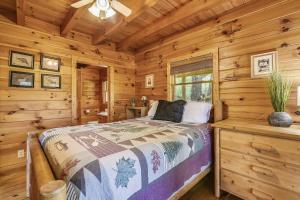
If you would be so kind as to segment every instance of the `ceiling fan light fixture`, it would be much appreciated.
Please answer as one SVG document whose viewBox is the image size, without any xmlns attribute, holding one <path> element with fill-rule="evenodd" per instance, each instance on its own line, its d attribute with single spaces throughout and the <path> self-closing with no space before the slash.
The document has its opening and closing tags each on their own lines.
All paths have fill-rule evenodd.
<svg viewBox="0 0 300 200">
<path fill-rule="evenodd" d="M 88 9 L 90 13 L 97 17 L 100 17 L 100 9 L 101 8 L 97 7 L 96 2 Z"/>
<path fill-rule="evenodd" d="M 72 7 L 77 9 L 90 4 L 93 3 L 91 7 L 88 9 L 91 14 L 99 18 L 104 19 L 108 18 L 116 14 L 116 12 L 117 12 L 127 17 L 132 14 L 132 10 L 126 6 L 122 3 L 117 0 L 76 0 L 78 1 L 70 5 L 72 6 Z"/>
<path fill-rule="evenodd" d="M 117 13 L 110 7 L 107 11 L 106 14 L 107 19 L 108 18 L 113 16 Z"/>
<path fill-rule="evenodd" d="M 88 9 L 90 13 L 99 18 L 103 20 L 104 19 L 106 19 L 115 15 L 116 13 L 111 7 L 108 1 L 104 0 L 98 0 Z"/>
<path fill-rule="evenodd" d="M 106 18 L 106 11 L 102 10 L 100 10 L 99 18 L 102 20 Z"/>
</svg>

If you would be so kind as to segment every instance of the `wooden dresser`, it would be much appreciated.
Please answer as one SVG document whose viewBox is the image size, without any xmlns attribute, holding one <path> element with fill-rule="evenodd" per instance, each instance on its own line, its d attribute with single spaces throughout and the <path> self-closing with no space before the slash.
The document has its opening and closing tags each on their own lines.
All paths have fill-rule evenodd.
<svg viewBox="0 0 300 200">
<path fill-rule="evenodd" d="M 221 190 L 231 193 L 244 199 L 255 200 L 300 200 L 300 127 L 288 128 L 278 128 L 267 125 L 268 123 L 231 120 L 224 120 L 214 124 L 215 132 L 215 169 L 216 195 L 219 196 Z"/>
</svg>

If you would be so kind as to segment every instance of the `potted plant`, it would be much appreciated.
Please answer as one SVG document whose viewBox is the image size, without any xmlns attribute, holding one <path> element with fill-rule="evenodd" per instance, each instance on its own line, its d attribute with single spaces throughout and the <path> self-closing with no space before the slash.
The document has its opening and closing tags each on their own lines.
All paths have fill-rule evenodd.
<svg viewBox="0 0 300 200">
<path fill-rule="evenodd" d="M 132 97 L 130 100 L 131 106 L 134 107 L 136 106 L 136 98 Z"/>
<path fill-rule="evenodd" d="M 293 122 L 293 121 L 290 115 L 286 112 L 285 111 L 286 104 L 290 95 L 292 86 L 292 82 L 289 80 L 283 77 L 278 73 L 272 73 L 268 79 L 267 83 L 268 87 L 268 91 L 271 99 L 272 105 L 274 112 L 269 115 L 268 120 L 269 124 L 276 127 L 290 127 Z"/>
</svg>

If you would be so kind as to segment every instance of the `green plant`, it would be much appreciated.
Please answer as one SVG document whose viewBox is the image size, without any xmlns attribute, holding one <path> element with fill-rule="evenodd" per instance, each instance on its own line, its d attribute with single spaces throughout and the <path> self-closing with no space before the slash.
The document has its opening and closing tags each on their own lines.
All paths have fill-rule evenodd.
<svg viewBox="0 0 300 200">
<path fill-rule="evenodd" d="M 267 83 L 268 87 L 268 91 L 271 99 L 272 105 L 273 108 L 275 112 L 284 112 L 285 110 L 286 104 L 290 95 L 292 86 L 293 85 L 292 81 L 289 80 L 278 73 L 272 73 L 269 77 Z"/>
<path fill-rule="evenodd" d="M 136 98 L 132 97 L 131 99 L 130 97 L 130 102 L 131 104 L 135 104 L 136 102 Z"/>
</svg>

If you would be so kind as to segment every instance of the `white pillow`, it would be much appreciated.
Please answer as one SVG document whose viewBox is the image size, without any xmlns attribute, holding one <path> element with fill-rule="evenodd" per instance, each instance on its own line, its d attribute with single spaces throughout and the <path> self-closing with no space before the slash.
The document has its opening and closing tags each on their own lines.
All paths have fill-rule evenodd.
<svg viewBox="0 0 300 200">
<path fill-rule="evenodd" d="M 148 112 L 148 116 L 150 117 L 154 117 L 155 114 L 159 103 L 159 101 L 155 101 L 149 106 L 151 107 Z"/>
<path fill-rule="evenodd" d="M 198 102 L 191 101 L 187 102 L 184 108 L 184 114 L 183 112 L 182 122 L 189 123 L 206 123 L 209 121 L 211 108 L 212 108 L 212 104 L 204 102 Z"/>
</svg>

